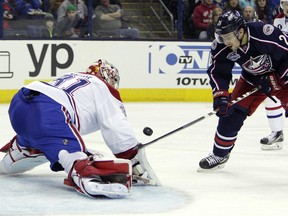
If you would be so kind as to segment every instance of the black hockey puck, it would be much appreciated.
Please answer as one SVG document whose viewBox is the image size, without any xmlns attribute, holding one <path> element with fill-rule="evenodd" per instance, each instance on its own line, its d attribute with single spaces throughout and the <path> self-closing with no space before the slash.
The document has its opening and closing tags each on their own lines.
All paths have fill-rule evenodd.
<svg viewBox="0 0 288 216">
<path fill-rule="evenodd" d="M 143 133 L 148 136 L 151 136 L 153 134 L 153 130 L 149 127 L 145 127 L 143 130 Z"/>
</svg>

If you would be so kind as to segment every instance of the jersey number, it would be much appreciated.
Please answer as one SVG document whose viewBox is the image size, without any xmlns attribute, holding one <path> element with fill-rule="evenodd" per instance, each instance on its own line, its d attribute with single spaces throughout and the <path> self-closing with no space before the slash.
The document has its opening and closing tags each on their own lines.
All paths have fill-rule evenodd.
<svg viewBox="0 0 288 216">
<path fill-rule="evenodd" d="M 280 35 L 279 38 L 280 40 L 284 40 L 286 44 L 287 46 L 288 44 L 287 39 L 288 38 L 282 35 Z"/>
<path fill-rule="evenodd" d="M 90 82 L 90 81 L 86 79 L 77 78 L 74 82 L 71 82 L 71 78 L 72 79 L 76 77 L 73 75 L 65 75 L 64 77 L 60 78 L 57 79 L 53 84 L 53 86 L 63 89 L 66 92 L 71 95 L 73 95 L 73 91 L 74 92 L 78 89 L 87 86 Z"/>
</svg>

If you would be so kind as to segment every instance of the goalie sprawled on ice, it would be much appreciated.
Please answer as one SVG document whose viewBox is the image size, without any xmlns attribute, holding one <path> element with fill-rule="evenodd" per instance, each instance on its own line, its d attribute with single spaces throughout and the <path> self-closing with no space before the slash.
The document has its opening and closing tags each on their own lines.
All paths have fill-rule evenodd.
<svg viewBox="0 0 288 216">
<path fill-rule="evenodd" d="M 119 85 L 119 72 L 114 66 L 105 60 L 100 59 L 89 67 L 86 72 L 69 73 L 49 83 L 35 81 L 21 88 L 12 100 L 9 109 L 9 115 L 11 124 L 17 135 L 7 144 L 0 149 L 0 151 L 7 153 L 0 162 L 0 174 L 22 173 L 49 161 L 51 170 L 56 172 L 64 170 L 68 175 L 63 183 L 74 188 L 79 192 L 92 197 L 105 196 L 112 198 L 120 198 L 129 195 L 132 184 L 160 185 L 160 182 L 147 161 L 144 149 L 139 150 L 133 148 L 138 144 L 133 131 L 127 119 L 124 106 L 119 93 L 117 89 Z M 106 158 L 101 154 L 88 152 L 81 136 L 100 130 L 107 145 L 116 157 Z"/>
</svg>

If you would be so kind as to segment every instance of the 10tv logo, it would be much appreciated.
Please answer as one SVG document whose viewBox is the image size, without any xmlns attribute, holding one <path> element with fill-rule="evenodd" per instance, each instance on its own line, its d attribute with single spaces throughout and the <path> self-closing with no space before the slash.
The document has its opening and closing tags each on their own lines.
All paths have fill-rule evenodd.
<svg viewBox="0 0 288 216">
<path fill-rule="evenodd" d="M 210 46 L 206 45 L 198 46 L 200 45 L 150 45 L 149 47 L 148 68 L 148 72 L 152 74 L 153 73 L 166 74 L 202 74 L 206 73 L 208 66 L 209 68 L 211 58 L 210 51 Z M 238 64 L 235 64 L 233 71 L 234 74 L 238 74 L 242 71 Z"/>
</svg>

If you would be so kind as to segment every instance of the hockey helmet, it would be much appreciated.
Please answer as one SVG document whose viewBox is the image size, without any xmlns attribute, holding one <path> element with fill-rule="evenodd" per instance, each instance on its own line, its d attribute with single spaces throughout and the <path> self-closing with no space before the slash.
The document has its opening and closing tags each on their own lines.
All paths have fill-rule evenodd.
<svg viewBox="0 0 288 216">
<path fill-rule="evenodd" d="M 281 9 L 285 9 L 283 7 L 283 3 L 286 3 L 285 6 L 288 2 L 288 0 L 280 0 L 280 5 Z M 286 5 L 286 7 L 287 7 L 287 6 Z"/>
<path fill-rule="evenodd" d="M 223 13 L 219 18 L 216 24 L 215 31 L 216 34 L 219 35 L 223 34 L 227 34 L 231 32 L 236 32 L 240 27 L 244 27 L 245 26 L 245 22 L 243 18 L 239 12 L 235 10 L 230 10 L 228 11 Z"/>
<path fill-rule="evenodd" d="M 87 73 L 99 76 L 106 82 L 113 86 L 114 88 L 118 89 L 119 85 L 120 78 L 118 70 L 110 63 L 106 60 L 102 59 L 100 59 L 96 62 L 95 62 L 87 68 L 86 73 Z"/>
</svg>

